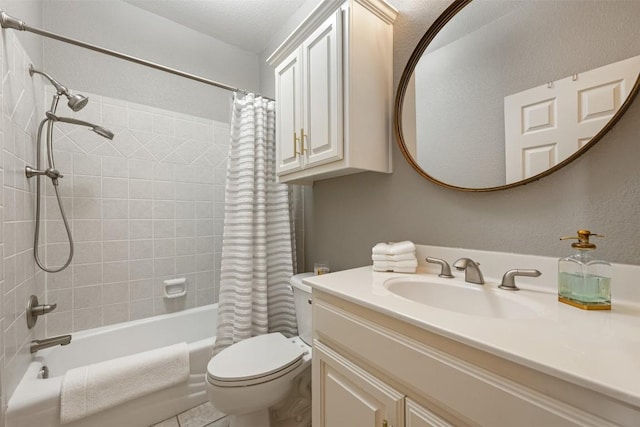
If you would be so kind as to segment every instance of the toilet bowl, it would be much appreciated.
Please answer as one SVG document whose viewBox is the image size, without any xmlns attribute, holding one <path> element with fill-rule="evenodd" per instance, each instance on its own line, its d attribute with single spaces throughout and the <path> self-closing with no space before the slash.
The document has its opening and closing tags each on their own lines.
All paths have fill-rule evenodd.
<svg viewBox="0 0 640 427">
<path fill-rule="evenodd" d="M 250 338 L 229 346 L 211 359 L 207 367 L 207 393 L 210 401 L 217 409 L 231 416 L 231 427 L 270 427 L 269 408 L 284 399 L 290 392 L 295 378 L 311 367 L 311 288 L 301 283 L 303 278 L 313 273 L 302 273 L 294 276 L 291 281 L 293 288 L 299 336 L 288 338 L 279 333 L 271 333 Z"/>
</svg>

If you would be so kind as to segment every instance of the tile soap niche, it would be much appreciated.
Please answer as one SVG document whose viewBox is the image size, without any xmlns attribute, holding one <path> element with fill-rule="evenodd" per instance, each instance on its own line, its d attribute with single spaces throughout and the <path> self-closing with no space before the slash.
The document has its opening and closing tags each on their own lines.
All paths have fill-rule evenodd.
<svg viewBox="0 0 640 427">
<path fill-rule="evenodd" d="M 186 295 L 186 278 L 178 278 L 174 279 L 164 280 L 164 298 L 172 299 L 181 297 Z"/>
</svg>

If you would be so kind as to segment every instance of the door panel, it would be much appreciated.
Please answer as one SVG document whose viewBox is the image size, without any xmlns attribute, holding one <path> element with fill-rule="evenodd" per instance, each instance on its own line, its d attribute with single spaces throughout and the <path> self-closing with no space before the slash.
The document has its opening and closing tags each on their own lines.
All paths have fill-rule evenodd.
<svg viewBox="0 0 640 427">
<path fill-rule="evenodd" d="M 636 81 L 640 67 L 640 56 L 637 56 L 530 89 L 505 97 L 504 103 L 505 113 L 505 150 L 506 184 L 528 178 L 546 170 L 565 160 L 586 144 L 608 123 L 624 102 Z"/>
<path fill-rule="evenodd" d="M 314 32 L 302 45 L 304 63 L 303 67 L 304 85 L 304 115 L 303 119 L 305 156 L 307 166 L 316 165 L 341 159 L 343 155 L 342 104 L 342 50 L 341 11 L 338 11 Z"/>
<path fill-rule="evenodd" d="M 314 427 L 382 427 L 385 423 L 389 427 L 402 427 L 404 423 L 404 396 L 333 350 L 314 339 L 314 360 L 313 364 L 314 378 L 318 379 L 318 385 L 313 387 L 320 392 L 313 393 L 314 418 L 313 423 Z"/>
<path fill-rule="evenodd" d="M 276 70 L 276 147 L 277 175 L 302 169 L 302 156 L 298 153 L 300 149 L 299 142 L 299 132 L 301 128 L 301 82 L 300 59 L 297 50 L 281 64 Z"/>
</svg>

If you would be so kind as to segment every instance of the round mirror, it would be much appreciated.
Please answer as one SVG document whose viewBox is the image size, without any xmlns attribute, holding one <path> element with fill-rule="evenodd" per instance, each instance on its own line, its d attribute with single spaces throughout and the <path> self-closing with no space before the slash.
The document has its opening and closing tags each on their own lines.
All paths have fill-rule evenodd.
<svg viewBox="0 0 640 427">
<path fill-rule="evenodd" d="M 567 164 L 589 149 L 610 129 L 626 110 L 639 90 L 640 52 L 640 1 L 576 0 L 513 0 L 456 0 L 431 26 L 412 54 L 400 81 L 395 106 L 395 128 L 400 147 L 406 159 L 424 177 L 442 186 L 464 191 L 493 191 L 525 184 L 545 176 Z"/>
</svg>

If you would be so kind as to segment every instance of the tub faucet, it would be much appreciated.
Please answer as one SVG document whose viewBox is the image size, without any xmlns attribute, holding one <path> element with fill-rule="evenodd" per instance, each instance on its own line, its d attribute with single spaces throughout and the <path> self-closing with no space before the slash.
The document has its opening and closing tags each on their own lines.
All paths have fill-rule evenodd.
<svg viewBox="0 0 640 427">
<path fill-rule="evenodd" d="M 40 350 L 50 347 L 58 345 L 67 345 L 71 342 L 72 336 L 70 335 L 60 335 L 62 336 L 53 337 L 39 340 L 35 340 L 31 341 L 30 349 L 30 353 L 34 353 Z"/>
<path fill-rule="evenodd" d="M 482 274 L 479 268 L 479 264 L 472 260 L 468 258 L 461 258 L 456 260 L 453 266 L 456 270 L 461 271 L 465 271 L 465 281 L 471 283 L 483 285 L 485 282 Z"/>
</svg>

